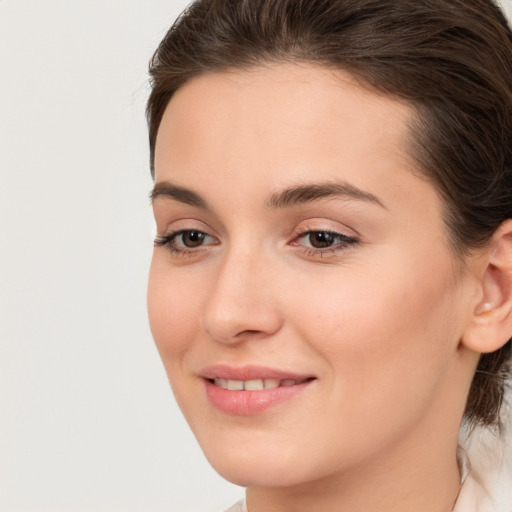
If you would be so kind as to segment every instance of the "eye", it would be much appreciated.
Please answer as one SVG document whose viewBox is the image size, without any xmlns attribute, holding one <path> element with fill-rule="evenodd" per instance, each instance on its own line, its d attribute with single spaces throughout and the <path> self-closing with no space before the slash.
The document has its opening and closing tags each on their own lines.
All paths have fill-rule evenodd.
<svg viewBox="0 0 512 512">
<path fill-rule="evenodd" d="M 205 233 L 200 231 L 194 230 L 190 230 L 188 231 L 183 231 L 175 236 L 175 240 L 182 243 L 184 246 L 189 248 L 201 246 L 207 238 L 209 236 Z"/>
<path fill-rule="evenodd" d="M 358 243 L 358 239 L 337 232 L 320 230 L 306 230 L 308 231 L 298 233 L 291 245 L 300 246 L 306 251 L 308 255 L 318 255 L 322 256 L 327 253 L 331 253 L 343 250 Z"/>
<path fill-rule="evenodd" d="M 158 236 L 154 242 L 156 246 L 166 246 L 172 253 L 183 254 L 188 254 L 192 252 L 195 252 L 203 246 L 210 245 L 217 245 L 218 241 L 213 237 L 205 232 L 194 229 L 182 229 L 163 236 Z"/>
<path fill-rule="evenodd" d="M 330 247 L 336 243 L 336 236 L 334 233 L 322 231 L 318 231 L 316 232 L 311 232 L 304 237 L 311 246 L 315 248 L 320 249 Z"/>
</svg>

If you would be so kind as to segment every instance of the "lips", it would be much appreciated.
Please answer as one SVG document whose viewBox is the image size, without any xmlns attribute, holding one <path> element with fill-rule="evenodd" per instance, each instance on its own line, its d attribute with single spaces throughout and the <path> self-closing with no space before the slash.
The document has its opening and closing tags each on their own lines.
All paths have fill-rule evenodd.
<svg viewBox="0 0 512 512">
<path fill-rule="evenodd" d="M 206 395 L 213 406 L 224 413 L 236 415 L 251 415 L 260 413 L 294 398 L 299 395 L 317 379 L 311 375 L 302 375 L 264 367 L 248 366 L 241 368 L 236 368 L 223 365 L 216 365 L 204 369 L 199 373 L 205 383 Z"/>
<path fill-rule="evenodd" d="M 250 391 L 257 391 L 265 389 L 274 389 L 280 387 L 288 387 L 303 383 L 309 379 L 302 379 L 298 380 L 292 379 L 282 379 L 284 380 L 269 378 L 271 379 L 265 379 L 237 380 L 219 378 L 213 379 L 213 380 L 215 385 L 228 390 L 235 391 L 239 391 L 243 390 Z"/>
</svg>

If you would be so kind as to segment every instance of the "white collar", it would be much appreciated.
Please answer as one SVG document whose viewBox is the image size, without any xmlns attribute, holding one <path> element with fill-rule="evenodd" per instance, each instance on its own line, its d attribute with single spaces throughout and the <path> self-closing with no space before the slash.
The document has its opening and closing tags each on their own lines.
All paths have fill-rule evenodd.
<svg viewBox="0 0 512 512">
<path fill-rule="evenodd" d="M 502 434 L 495 434 L 487 428 L 477 428 L 469 433 L 464 427 L 461 432 L 460 442 L 470 463 L 466 465 L 466 476 L 453 512 L 512 512 L 512 408 L 510 404 L 503 407 L 502 420 L 505 426 Z"/>
</svg>

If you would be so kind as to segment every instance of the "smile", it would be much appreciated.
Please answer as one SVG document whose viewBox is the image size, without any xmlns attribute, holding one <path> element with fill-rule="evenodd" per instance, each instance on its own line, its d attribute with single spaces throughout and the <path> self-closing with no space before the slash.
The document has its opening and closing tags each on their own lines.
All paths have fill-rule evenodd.
<svg viewBox="0 0 512 512">
<path fill-rule="evenodd" d="M 301 380 L 287 379 L 280 380 L 271 378 L 267 379 L 235 380 L 232 380 L 220 378 L 215 378 L 213 381 L 214 385 L 230 391 L 258 391 L 266 389 L 275 389 L 281 387 L 290 387 L 296 385 L 311 379 L 307 378 Z"/>
<path fill-rule="evenodd" d="M 317 380 L 315 376 L 294 374 L 290 372 L 261 367 L 250 366 L 239 368 L 221 365 L 217 365 L 204 369 L 200 374 L 205 385 L 206 396 L 210 404 L 219 411 L 226 414 L 240 416 L 248 416 L 262 413 L 277 406 L 298 398 Z"/>
</svg>

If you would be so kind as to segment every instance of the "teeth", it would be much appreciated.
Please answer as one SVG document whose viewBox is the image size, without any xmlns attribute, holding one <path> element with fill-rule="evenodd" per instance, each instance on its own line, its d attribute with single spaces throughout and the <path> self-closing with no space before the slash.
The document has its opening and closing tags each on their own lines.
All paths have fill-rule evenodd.
<svg viewBox="0 0 512 512">
<path fill-rule="evenodd" d="M 265 379 L 264 382 L 264 388 L 267 389 L 273 389 L 279 387 L 280 381 L 277 379 Z"/>
<path fill-rule="evenodd" d="M 228 390 L 237 391 L 243 390 L 254 391 L 266 389 L 274 389 L 280 386 L 290 387 L 297 384 L 298 382 L 292 379 L 285 379 L 281 381 L 278 379 L 256 379 L 244 381 L 216 378 L 214 381 L 215 385 Z"/>
<path fill-rule="evenodd" d="M 214 381 L 215 385 L 223 388 L 227 389 L 228 385 L 228 381 L 225 379 L 214 379 Z"/>
<path fill-rule="evenodd" d="M 263 380 L 259 379 L 255 380 L 250 380 L 244 381 L 243 386 L 245 390 L 260 390 L 264 389 L 264 384 Z"/>
<path fill-rule="evenodd" d="M 227 383 L 227 389 L 236 391 L 245 389 L 244 388 L 244 381 L 228 380 Z"/>
</svg>

